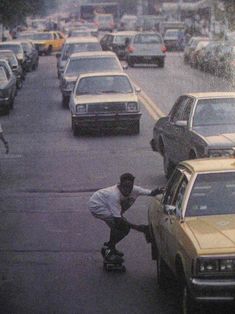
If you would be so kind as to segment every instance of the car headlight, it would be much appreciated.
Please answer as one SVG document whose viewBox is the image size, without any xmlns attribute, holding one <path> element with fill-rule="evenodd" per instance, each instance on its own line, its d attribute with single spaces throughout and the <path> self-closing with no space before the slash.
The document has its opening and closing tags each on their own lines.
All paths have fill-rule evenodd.
<svg viewBox="0 0 235 314">
<path fill-rule="evenodd" d="M 138 111 L 138 103 L 134 102 L 128 102 L 127 105 L 127 111 L 131 112 Z"/>
<path fill-rule="evenodd" d="M 224 156 L 227 157 L 234 156 L 234 149 L 230 148 L 232 149 L 209 149 L 208 152 L 208 156 L 211 157 L 220 157 Z"/>
<path fill-rule="evenodd" d="M 205 275 L 209 275 L 212 274 L 217 275 L 223 273 L 235 273 L 235 259 L 228 258 L 226 259 L 203 258 L 199 258 L 197 261 L 197 275 L 201 276 Z"/>
<path fill-rule="evenodd" d="M 76 106 L 76 113 L 81 114 L 82 114 L 86 113 L 87 109 L 87 108 L 86 104 L 80 104 Z"/>
</svg>

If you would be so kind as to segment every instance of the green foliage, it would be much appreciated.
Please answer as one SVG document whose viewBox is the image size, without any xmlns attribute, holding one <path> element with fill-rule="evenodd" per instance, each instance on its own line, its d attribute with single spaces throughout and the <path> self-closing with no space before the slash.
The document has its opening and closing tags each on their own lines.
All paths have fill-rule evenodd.
<svg viewBox="0 0 235 314">
<path fill-rule="evenodd" d="M 26 17 L 26 16 L 33 15 L 41 15 L 45 14 L 47 10 L 56 6 L 56 0 L 0 0 L 0 22 L 4 24 L 6 26 L 13 26 L 18 24 L 24 21 Z"/>
</svg>

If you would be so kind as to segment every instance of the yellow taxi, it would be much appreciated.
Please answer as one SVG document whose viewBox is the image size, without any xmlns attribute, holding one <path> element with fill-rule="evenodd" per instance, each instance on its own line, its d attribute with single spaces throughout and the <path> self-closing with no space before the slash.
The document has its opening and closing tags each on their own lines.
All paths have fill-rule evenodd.
<svg viewBox="0 0 235 314">
<path fill-rule="evenodd" d="M 165 287 L 169 272 L 175 275 L 178 285 L 181 299 L 182 313 L 193 313 L 198 303 L 213 301 L 235 301 L 235 162 L 235 158 L 223 158 L 216 158 L 198 159 L 181 162 L 174 171 L 167 184 L 164 194 L 154 198 L 149 208 L 148 216 L 151 238 L 152 258 L 157 261 L 157 279 L 160 287 Z"/>
<path fill-rule="evenodd" d="M 33 34 L 33 41 L 40 55 L 44 54 L 49 55 L 53 52 L 58 51 L 60 51 L 65 41 L 65 37 L 64 34 L 58 31 L 46 31 L 42 32 L 37 32 Z"/>
</svg>

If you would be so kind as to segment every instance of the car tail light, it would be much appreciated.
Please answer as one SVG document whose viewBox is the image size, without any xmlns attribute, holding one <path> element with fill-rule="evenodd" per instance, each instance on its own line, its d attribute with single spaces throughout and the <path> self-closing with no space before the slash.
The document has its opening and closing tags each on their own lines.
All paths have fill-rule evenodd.
<svg viewBox="0 0 235 314">
<path fill-rule="evenodd" d="M 161 46 L 161 50 L 164 54 L 167 50 L 168 49 L 164 46 Z"/>
<path fill-rule="evenodd" d="M 232 66 L 235 66 L 235 60 L 232 60 L 231 63 Z"/>
<path fill-rule="evenodd" d="M 132 46 L 128 46 L 128 52 L 130 53 L 134 52 L 134 48 Z"/>
</svg>

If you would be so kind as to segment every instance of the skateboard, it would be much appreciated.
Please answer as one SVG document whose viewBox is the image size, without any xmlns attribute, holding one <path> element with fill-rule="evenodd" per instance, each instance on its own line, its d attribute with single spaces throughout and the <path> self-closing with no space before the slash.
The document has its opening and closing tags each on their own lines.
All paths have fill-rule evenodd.
<svg viewBox="0 0 235 314">
<path fill-rule="evenodd" d="M 123 265 L 124 259 L 123 262 L 113 262 L 109 261 L 104 258 L 103 265 L 104 270 L 107 271 L 115 271 L 126 272 L 126 267 Z"/>
<path fill-rule="evenodd" d="M 123 265 L 124 259 L 120 258 L 120 261 L 114 262 L 115 261 L 110 261 L 105 258 L 105 252 L 106 248 L 103 247 L 101 250 L 101 252 L 103 259 L 103 267 L 105 271 L 115 271 L 126 272 L 126 267 Z"/>
</svg>

